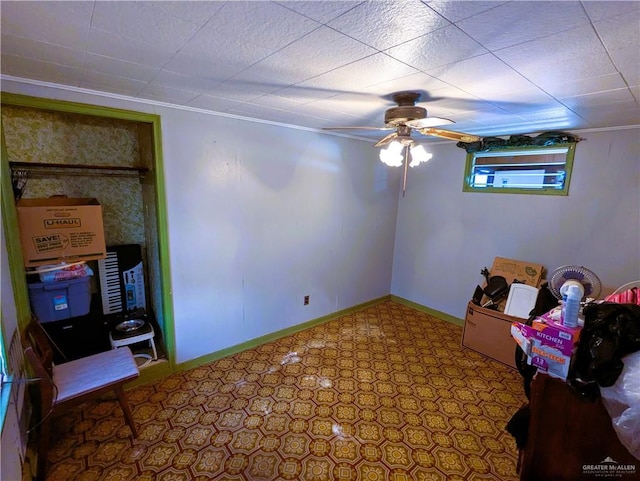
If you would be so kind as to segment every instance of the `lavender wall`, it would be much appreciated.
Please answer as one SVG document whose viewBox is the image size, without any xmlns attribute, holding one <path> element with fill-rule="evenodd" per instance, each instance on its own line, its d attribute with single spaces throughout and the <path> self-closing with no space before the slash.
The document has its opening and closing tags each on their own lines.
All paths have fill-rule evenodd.
<svg viewBox="0 0 640 481">
<path fill-rule="evenodd" d="M 569 193 L 566 197 L 534 195 L 471 193 L 462 192 L 466 152 L 452 144 L 439 144 L 430 149 L 435 155 L 430 162 L 410 171 L 407 195 L 399 203 L 391 293 L 462 319 L 475 286 L 483 281 L 480 271 L 484 266 L 490 267 L 495 256 L 524 260 L 542 264 L 550 272 L 560 266 L 577 264 L 590 268 L 600 277 L 605 294 L 631 280 L 640 279 L 640 129 L 614 131 L 584 132 L 579 134 L 587 140 L 578 143 Z"/>
</svg>

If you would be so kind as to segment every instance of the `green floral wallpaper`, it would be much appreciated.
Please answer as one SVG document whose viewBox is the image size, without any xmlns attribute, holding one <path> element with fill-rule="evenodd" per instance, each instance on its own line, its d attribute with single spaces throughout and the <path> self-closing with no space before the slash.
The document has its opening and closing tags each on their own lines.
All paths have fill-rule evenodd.
<svg viewBox="0 0 640 481">
<path fill-rule="evenodd" d="M 45 111 L 22 107 L 2 106 L 2 121 L 9 161 L 67 164 L 140 167 L 140 159 L 137 127 L 135 123 L 121 120 Z M 143 211 L 142 187 L 138 177 L 119 177 L 87 170 L 87 175 L 39 174 L 28 178 L 23 198 L 41 198 L 53 195 L 65 195 L 69 197 L 96 197 L 103 207 L 103 219 L 107 245 L 134 243 L 145 245 L 145 226 Z"/>
</svg>

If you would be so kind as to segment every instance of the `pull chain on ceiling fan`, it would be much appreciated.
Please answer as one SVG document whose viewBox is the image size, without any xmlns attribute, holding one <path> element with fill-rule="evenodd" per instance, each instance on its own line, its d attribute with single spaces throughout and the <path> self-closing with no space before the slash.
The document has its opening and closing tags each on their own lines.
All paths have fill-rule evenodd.
<svg viewBox="0 0 640 481">
<path fill-rule="evenodd" d="M 454 123 L 451 119 L 436 117 L 428 117 L 426 109 L 415 104 L 420 98 L 421 94 L 417 92 L 400 92 L 392 95 L 393 100 L 398 105 L 385 111 L 384 121 L 386 127 L 337 127 L 327 128 L 323 130 L 396 130 L 375 143 L 373 147 L 382 147 L 388 144 L 387 148 L 380 151 L 380 160 L 390 166 L 400 167 L 404 164 L 403 183 L 403 196 L 405 195 L 406 189 L 407 168 L 416 166 L 429 160 L 433 155 L 426 152 L 422 146 L 417 144 L 411 135 L 414 130 L 425 136 L 433 136 L 467 143 L 479 141 L 480 137 L 474 135 L 442 129 L 436 127 Z"/>
</svg>

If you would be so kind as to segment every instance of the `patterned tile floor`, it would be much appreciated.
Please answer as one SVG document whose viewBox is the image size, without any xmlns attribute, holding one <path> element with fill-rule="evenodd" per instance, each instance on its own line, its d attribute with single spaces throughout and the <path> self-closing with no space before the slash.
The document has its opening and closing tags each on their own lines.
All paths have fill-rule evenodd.
<svg viewBox="0 0 640 481">
<path fill-rule="evenodd" d="M 525 401 L 518 372 L 459 345 L 463 329 L 392 301 L 382 303 L 270 343 L 129 391 L 129 396 L 140 437 L 133 441 L 114 397 L 85 404 L 55 419 L 47 480 L 173 481 L 194 480 L 360 480 L 419 481 L 516 480 L 516 448 L 512 437 L 503 428 L 510 417 Z"/>
</svg>

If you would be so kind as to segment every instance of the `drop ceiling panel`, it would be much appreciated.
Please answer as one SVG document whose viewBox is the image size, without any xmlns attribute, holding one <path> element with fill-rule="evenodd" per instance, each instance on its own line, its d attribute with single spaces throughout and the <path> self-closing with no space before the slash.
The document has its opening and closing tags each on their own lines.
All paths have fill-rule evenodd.
<svg viewBox="0 0 640 481">
<path fill-rule="evenodd" d="M 393 57 L 425 72 L 446 65 L 450 65 L 469 58 L 487 53 L 486 49 L 461 30 L 454 26 L 447 26 L 388 50 L 388 54 Z"/>
<path fill-rule="evenodd" d="M 89 33 L 86 45 L 86 51 L 91 53 L 151 67 L 161 68 L 176 54 L 172 51 L 163 49 L 161 46 L 143 41 L 136 41 L 119 36 L 96 28 L 92 28 Z"/>
<path fill-rule="evenodd" d="M 81 68 L 85 54 L 84 51 L 65 47 L 58 45 L 4 33 L 1 36 L 2 47 L 7 49 L 13 52 L 14 56 L 43 61 L 60 65 L 65 65 L 70 67 Z"/>
<path fill-rule="evenodd" d="M 449 25 L 448 21 L 418 0 L 407 0 L 400 2 L 363 2 L 346 13 L 328 23 L 329 26 L 378 50 L 384 50 L 424 35 L 430 32 Z"/>
<path fill-rule="evenodd" d="M 563 98 L 601 92 L 605 91 L 618 89 L 627 87 L 621 75 L 617 72 L 597 77 L 592 77 L 584 79 L 570 80 L 568 82 L 551 85 L 547 88 L 548 93 L 556 98 Z"/>
<path fill-rule="evenodd" d="M 84 57 L 83 68 L 88 71 L 102 73 L 106 75 L 127 78 L 144 82 L 149 82 L 158 74 L 159 69 L 135 63 L 94 54 L 90 53 L 86 53 Z"/>
<path fill-rule="evenodd" d="M 282 6 L 303 15 L 320 23 L 326 23 L 352 9 L 358 6 L 359 2 L 349 1 L 283 1 L 277 3 Z"/>
<path fill-rule="evenodd" d="M 218 112 L 224 112 L 233 107 L 237 107 L 241 102 L 206 94 L 202 94 L 187 102 L 186 105 L 191 107 Z"/>
<path fill-rule="evenodd" d="M 118 77 L 110 75 L 106 75 L 103 73 L 84 70 L 82 76 L 79 86 L 88 89 L 108 92 L 121 95 L 134 96 L 138 94 L 147 84 L 146 82 L 129 78 Z"/>
<path fill-rule="evenodd" d="M 479 14 L 488 10 L 494 9 L 507 2 L 493 1 L 459 0 L 461 1 L 439 0 L 433 0 L 428 3 L 429 7 L 433 9 L 451 22 L 457 22 L 466 18 L 477 16 Z"/>
<path fill-rule="evenodd" d="M 250 81 L 267 84 L 274 79 L 278 79 L 281 88 L 309 79 L 375 53 L 373 49 L 359 42 L 326 27 L 320 27 L 292 44 L 280 50 L 269 57 L 248 68 L 234 78 L 248 83 Z"/>
<path fill-rule="evenodd" d="M 378 53 L 335 69 L 279 91 L 278 95 L 285 98 L 290 94 L 295 97 L 306 98 L 310 101 L 350 92 L 357 94 L 364 91 L 373 84 L 390 81 L 416 73 L 416 69 L 398 61 L 382 53 Z"/>
<path fill-rule="evenodd" d="M 515 47 L 511 47 L 494 52 L 496 56 L 521 73 L 533 83 L 544 89 L 549 89 L 558 84 L 576 80 L 597 77 L 615 73 L 616 69 L 603 46 L 593 32 L 591 25 L 577 28 L 539 39 Z"/>
<path fill-rule="evenodd" d="M 206 22 L 208 18 L 202 18 L 197 21 L 191 21 L 169 14 L 160 2 L 155 8 L 147 2 L 96 2 L 91 26 L 115 35 L 136 41 L 157 45 L 169 52 L 177 52 Z M 186 2 L 189 9 L 190 2 Z"/>
<path fill-rule="evenodd" d="M 458 22 L 458 26 L 483 46 L 492 51 L 521 44 L 539 38 L 551 35 L 583 25 L 588 24 L 589 19 L 579 2 L 569 1 L 531 1 L 529 2 L 509 2 L 470 18 Z M 486 25 L 492 25 L 489 30 Z"/>
<path fill-rule="evenodd" d="M 1 24 L 2 33 L 14 35 L 72 48 L 83 45 L 89 31 L 93 6 L 93 2 L 8 2 L 4 1 L 0 4 L 2 9 Z"/>
<path fill-rule="evenodd" d="M 382 127 L 385 110 L 393 106 L 392 92 L 417 91 L 430 115 L 454 119 L 452 129 L 480 135 L 505 135 L 555 129 L 606 128 L 640 125 L 640 1 L 627 1 L 419 1 L 387 2 L 371 1 L 93 2 L 28 2 L 2 0 L 1 74 L 7 78 L 50 82 L 268 120 L 319 129 L 333 125 Z M 344 131 L 369 140 L 381 138 L 385 131 Z M 443 140 L 423 138 L 427 142 Z"/>
<path fill-rule="evenodd" d="M 613 2 L 609 0 L 601 0 L 599 1 L 588 1 L 582 2 L 582 5 L 588 14 L 591 20 L 595 22 L 620 15 L 625 15 L 640 11 L 640 2 L 634 1 L 617 1 Z"/>
<path fill-rule="evenodd" d="M 6 69 L 14 76 L 48 82 L 58 83 L 64 85 L 78 87 L 83 73 L 81 69 L 51 63 L 38 60 L 7 55 L 2 57 L 2 68 L 4 72 Z"/>
<path fill-rule="evenodd" d="M 480 98 L 491 99 L 501 94 L 530 88 L 534 86 L 530 81 L 492 54 L 484 54 L 449 65 L 428 71 L 429 74 L 449 84 L 453 85 Z M 492 72 L 491 77 L 482 76 L 482 72 L 488 70 Z"/>
</svg>

